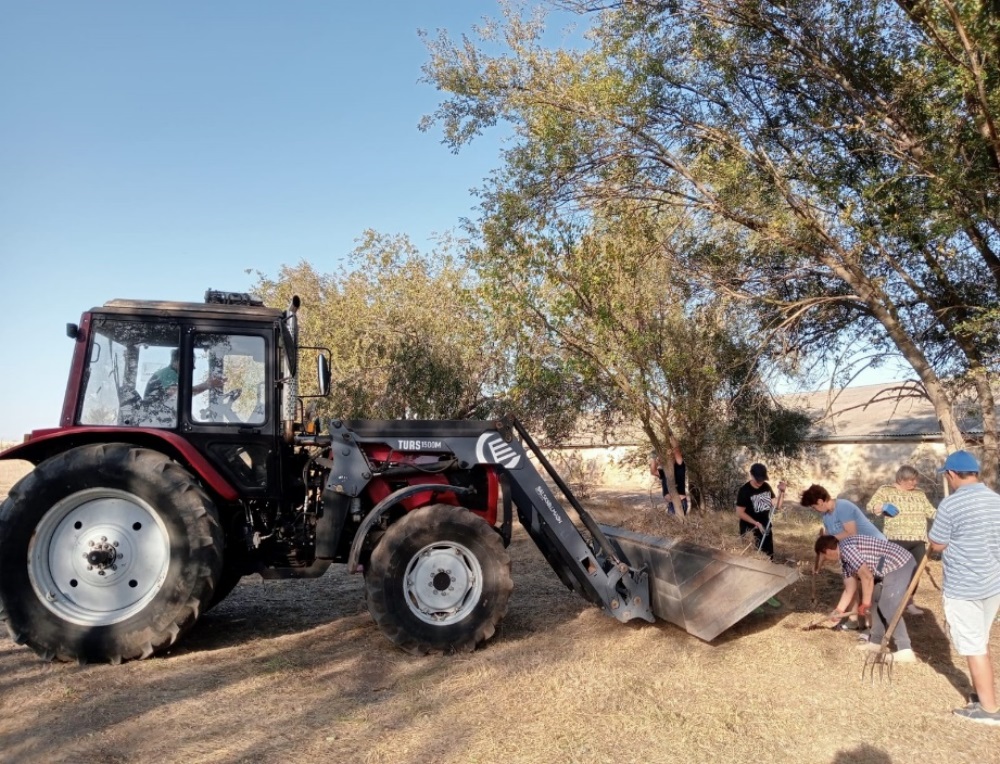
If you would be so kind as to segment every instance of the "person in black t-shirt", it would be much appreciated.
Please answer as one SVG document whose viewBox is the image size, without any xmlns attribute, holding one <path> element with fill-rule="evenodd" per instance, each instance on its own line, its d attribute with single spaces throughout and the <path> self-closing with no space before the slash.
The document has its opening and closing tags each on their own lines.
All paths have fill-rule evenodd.
<svg viewBox="0 0 1000 764">
<path fill-rule="evenodd" d="M 773 536 L 771 529 L 771 513 L 778 510 L 783 502 L 785 487 L 784 481 L 779 482 L 777 496 L 767 481 L 768 477 L 767 470 L 763 464 L 755 463 L 750 468 L 751 479 L 738 490 L 736 502 L 736 511 L 739 518 L 739 531 L 741 535 L 751 530 L 757 542 L 757 548 L 774 559 Z"/>
</svg>

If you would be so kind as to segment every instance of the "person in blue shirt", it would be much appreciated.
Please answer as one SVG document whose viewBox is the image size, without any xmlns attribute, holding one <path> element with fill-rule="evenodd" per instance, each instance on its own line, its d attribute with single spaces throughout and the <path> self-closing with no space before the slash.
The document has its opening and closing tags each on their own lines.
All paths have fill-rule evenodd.
<svg viewBox="0 0 1000 764">
<path fill-rule="evenodd" d="M 803 506 L 811 508 L 820 514 L 826 532 L 839 540 L 858 534 L 886 540 L 884 534 L 869 520 L 858 506 L 846 499 L 833 499 L 823 486 L 813 484 L 802 494 L 800 502 Z"/>
<path fill-rule="evenodd" d="M 992 625 L 1000 607 L 1000 496 L 979 481 L 980 466 L 974 455 L 966 451 L 958 451 L 949 455 L 939 472 L 944 474 L 951 492 L 940 504 L 929 537 L 931 551 L 942 552 L 943 570 L 943 604 L 950 639 L 957 653 L 966 658 L 974 689 L 967 706 L 953 710 L 954 714 L 969 721 L 1000 726 L 1000 703 L 996 697 L 994 669 L 989 643 Z"/>
<path fill-rule="evenodd" d="M 179 373 L 180 351 L 175 348 L 171 352 L 169 365 L 160 369 L 152 375 L 146 386 L 142 399 L 148 404 L 168 404 L 176 410 L 176 399 L 179 382 Z M 198 395 L 209 389 L 221 390 L 225 382 L 225 378 L 219 375 L 210 375 L 205 381 L 192 385 L 192 396 Z"/>
<path fill-rule="evenodd" d="M 839 541 L 855 535 L 860 535 L 885 540 L 884 534 L 869 520 L 858 506 L 846 499 L 833 499 L 824 487 L 814 483 L 801 494 L 800 503 L 804 506 L 812 509 L 821 515 L 825 533 Z M 836 628 L 843 630 L 854 630 L 861 629 L 861 624 L 856 615 L 843 620 L 838 618 Z M 857 609 L 858 602 L 856 582 L 850 582 L 855 585 L 851 592 L 851 610 Z M 813 575 L 817 575 L 823 560 L 818 553 L 813 568 Z M 846 581 L 842 601 L 847 597 L 849 585 Z M 863 646 L 869 641 L 869 637 L 862 634 L 861 641 Z M 838 607 L 837 613 L 847 612 Z"/>
</svg>

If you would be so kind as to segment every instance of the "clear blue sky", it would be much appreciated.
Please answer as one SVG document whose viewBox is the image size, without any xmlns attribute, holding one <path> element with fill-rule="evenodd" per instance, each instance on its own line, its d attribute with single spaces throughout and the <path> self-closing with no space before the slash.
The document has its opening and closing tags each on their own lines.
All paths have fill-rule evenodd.
<svg viewBox="0 0 1000 764">
<path fill-rule="evenodd" d="M 30 429 L 57 425 L 72 346 L 63 329 L 86 309 L 117 297 L 200 301 L 206 288 L 243 291 L 256 280 L 248 270 L 275 276 L 282 265 L 307 260 L 322 272 L 334 273 L 365 228 L 405 234 L 426 251 L 435 235 L 453 230 L 476 206 L 471 192 L 498 163 L 500 136 L 482 137 L 457 156 L 442 145 L 440 131 L 419 132 L 418 121 L 438 105 L 439 93 L 419 80 L 428 55 L 417 29 L 461 35 L 484 18 L 500 16 L 497 0 L 392 0 L 372 3 L 313 0 L 155 0 L 48 1 L 0 0 L 0 350 L 0 440 L 18 440 Z"/>
<path fill-rule="evenodd" d="M 245 290 L 255 281 L 248 269 L 276 275 L 281 265 L 307 260 L 322 272 L 334 272 L 365 228 L 409 235 L 421 248 L 471 214 L 476 201 L 470 193 L 498 162 L 499 138 L 490 136 L 455 156 L 442 144 L 440 131 L 419 132 L 418 121 L 440 101 L 434 87 L 419 82 L 428 51 L 416 32 L 446 29 L 455 37 L 500 10 L 496 0 L 396 0 L 372 2 L 228 0 L 224 2 L 104 0 L 100 2 L 0 0 L 0 345 L 4 358 L 0 375 L 0 439 L 18 439 L 30 429 L 57 425 L 72 346 L 63 329 L 86 309 L 116 297 L 201 301 L 206 288 Z"/>
</svg>

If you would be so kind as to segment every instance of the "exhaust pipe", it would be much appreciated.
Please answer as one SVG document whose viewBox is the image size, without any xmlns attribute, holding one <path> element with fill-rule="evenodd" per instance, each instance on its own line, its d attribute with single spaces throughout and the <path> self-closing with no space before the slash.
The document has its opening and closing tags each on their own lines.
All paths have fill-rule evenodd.
<svg viewBox="0 0 1000 764">
<path fill-rule="evenodd" d="M 295 294 L 291 300 L 288 308 L 285 312 L 282 324 L 282 335 L 285 348 L 285 357 L 288 376 L 283 379 L 282 411 L 284 418 L 282 422 L 283 437 L 288 444 L 293 442 L 298 420 L 299 388 L 297 372 L 298 362 L 298 327 L 297 312 L 301 304 L 300 298 Z"/>
</svg>

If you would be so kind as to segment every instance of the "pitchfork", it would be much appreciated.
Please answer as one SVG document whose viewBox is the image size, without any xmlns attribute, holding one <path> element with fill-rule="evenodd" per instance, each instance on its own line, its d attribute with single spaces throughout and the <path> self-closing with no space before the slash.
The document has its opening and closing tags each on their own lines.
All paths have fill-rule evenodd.
<svg viewBox="0 0 1000 764">
<path fill-rule="evenodd" d="M 908 603 L 916 588 L 929 560 L 929 554 L 925 554 L 917 568 L 897 609 L 887 627 L 883 638 L 877 651 L 869 652 L 866 656 L 862 671 L 862 681 L 868 673 L 874 685 L 875 679 L 875 673 L 877 668 L 880 682 L 885 678 L 891 683 L 894 657 L 889 650 L 888 644 L 899 622 Z M 878 617 L 877 613 L 872 617 Z"/>
</svg>

